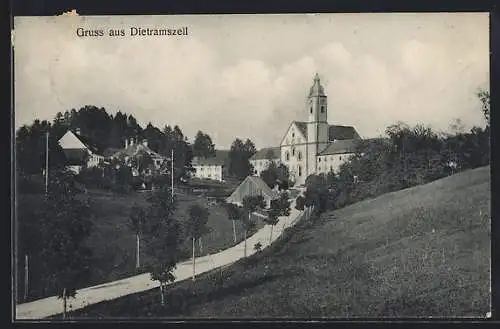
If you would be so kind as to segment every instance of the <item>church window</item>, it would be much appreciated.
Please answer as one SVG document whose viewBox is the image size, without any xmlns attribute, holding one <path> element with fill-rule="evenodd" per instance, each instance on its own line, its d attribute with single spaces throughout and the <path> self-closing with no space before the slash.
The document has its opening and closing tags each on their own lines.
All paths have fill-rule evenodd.
<svg viewBox="0 0 500 329">
<path fill-rule="evenodd" d="M 318 160 L 318 162 L 321 162 L 321 157 L 319 157 Z"/>
<path fill-rule="evenodd" d="M 302 154 L 299 150 L 298 155 L 298 160 L 301 160 L 302 158 Z"/>
<path fill-rule="evenodd" d="M 342 156 L 339 156 L 339 160 L 342 160 Z"/>
<path fill-rule="evenodd" d="M 292 151 L 292 156 L 295 156 L 295 148 L 293 148 Z"/>
<path fill-rule="evenodd" d="M 321 113 L 325 113 L 324 112 L 325 109 L 323 105 L 321 108 Z"/>
<path fill-rule="evenodd" d="M 292 138 L 295 137 L 295 133 L 292 132 Z"/>
<path fill-rule="evenodd" d="M 310 112 L 312 115 L 313 111 L 313 108 L 311 106 L 310 108 Z"/>
<path fill-rule="evenodd" d="M 302 169 L 300 165 L 298 168 L 298 176 L 302 176 Z"/>
<path fill-rule="evenodd" d="M 290 157 L 289 152 L 286 152 L 286 161 L 289 161 Z"/>
</svg>

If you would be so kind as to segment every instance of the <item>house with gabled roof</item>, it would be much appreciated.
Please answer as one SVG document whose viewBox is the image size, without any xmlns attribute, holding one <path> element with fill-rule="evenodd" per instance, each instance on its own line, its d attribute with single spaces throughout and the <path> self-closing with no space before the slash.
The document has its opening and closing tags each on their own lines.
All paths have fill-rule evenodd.
<svg viewBox="0 0 500 329">
<path fill-rule="evenodd" d="M 139 142 L 136 138 L 125 139 L 124 149 L 117 149 L 109 148 L 104 151 L 106 157 L 106 161 L 110 162 L 114 159 L 117 159 L 132 168 L 132 172 L 134 176 L 139 176 L 139 174 L 153 174 L 153 171 L 160 171 L 164 162 L 170 160 L 169 157 L 166 157 L 152 150 L 148 145 L 148 141 L 145 139 Z"/>
<path fill-rule="evenodd" d="M 67 130 L 66 132 L 58 141 L 65 155 L 67 168 L 77 174 L 85 167 L 96 167 L 104 160 L 104 156 L 102 154 L 102 150 L 99 145 L 82 135 L 79 129 Z"/>
<path fill-rule="evenodd" d="M 354 127 L 341 125 L 329 125 L 328 120 L 328 110 L 327 97 L 318 75 L 316 73 L 306 101 L 307 121 L 292 121 L 282 139 L 279 147 L 272 148 L 273 157 L 268 157 L 272 154 L 267 150 L 270 148 L 263 149 L 256 153 L 250 160 L 254 168 L 254 174 L 258 176 L 262 171 L 266 169 L 270 161 L 285 164 L 288 168 L 293 179 L 297 185 L 303 185 L 308 176 L 314 174 L 327 173 L 331 171 L 338 171 L 340 165 L 349 159 L 362 139 Z"/>
<path fill-rule="evenodd" d="M 194 170 L 193 177 L 201 179 L 206 179 L 218 181 L 223 182 L 227 174 L 228 169 L 229 151 L 227 150 L 216 150 L 214 156 L 208 157 L 194 157 L 192 160 L 192 166 Z"/>
</svg>

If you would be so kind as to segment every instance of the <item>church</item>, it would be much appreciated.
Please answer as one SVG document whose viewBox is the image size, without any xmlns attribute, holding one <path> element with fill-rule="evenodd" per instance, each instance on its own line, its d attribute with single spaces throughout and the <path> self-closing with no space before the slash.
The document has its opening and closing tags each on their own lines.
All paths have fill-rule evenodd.
<svg viewBox="0 0 500 329">
<path fill-rule="evenodd" d="M 254 169 L 254 175 L 259 176 L 262 171 L 266 169 L 270 162 L 281 163 L 288 167 L 292 178 L 297 186 L 304 185 L 307 177 L 313 174 L 327 173 L 331 171 L 337 172 L 341 164 L 349 159 L 361 138 L 355 128 L 351 126 L 333 125 L 328 124 L 328 104 L 326 95 L 318 74 L 316 73 L 305 104 L 305 111 L 307 111 L 307 121 L 292 121 L 282 139 L 279 147 L 265 148 L 260 150 L 249 159 Z"/>
</svg>

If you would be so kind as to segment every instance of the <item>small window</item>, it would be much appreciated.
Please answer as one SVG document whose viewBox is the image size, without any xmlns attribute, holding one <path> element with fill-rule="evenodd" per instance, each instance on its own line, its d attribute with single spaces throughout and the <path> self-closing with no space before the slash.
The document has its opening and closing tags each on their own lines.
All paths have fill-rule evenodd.
<svg viewBox="0 0 500 329">
<path fill-rule="evenodd" d="M 292 133 L 292 138 L 295 137 L 295 133 Z"/>
<path fill-rule="evenodd" d="M 298 175 L 299 177 L 302 176 L 302 170 L 300 165 L 298 168 Z"/>
<path fill-rule="evenodd" d="M 288 152 L 286 152 L 286 161 L 289 161 L 290 156 Z"/>
<path fill-rule="evenodd" d="M 302 154 L 299 150 L 298 155 L 298 160 L 301 160 L 302 158 Z"/>
<path fill-rule="evenodd" d="M 321 108 L 321 113 L 325 113 L 324 112 L 325 109 L 323 105 Z"/>
<path fill-rule="evenodd" d="M 339 156 L 339 160 L 342 160 L 342 156 Z"/>
<path fill-rule="evenodd" d="M 293 148 L 292 151 L 292 156 L 295 156 L 295 148 Z"/>
<path fill-rule="evenodd" d="M 312 115 L 313 111 L 313 108 L 311 106 L 310 108 L 310 112 Z"/>
<path fill-rule="evenodd" d="M 319 157 L 318 160 L 318 162 L 321 162 L 321 157 Z"/>
</svg>

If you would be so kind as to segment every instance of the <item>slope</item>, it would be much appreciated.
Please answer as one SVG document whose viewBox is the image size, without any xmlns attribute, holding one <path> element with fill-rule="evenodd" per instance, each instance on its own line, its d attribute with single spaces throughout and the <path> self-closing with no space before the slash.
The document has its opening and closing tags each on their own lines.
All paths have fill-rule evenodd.
<svg viewBox="0 0 500 329">
<path fill-rule="evenodd" d="M 75 317 L 142 316 L 251 318 L 274 317 L 441 317 L 484 316 L 490 309 L 490 167 L 484 167 L 454 175 L 428 184 L 380 196 L 323 215 L 308 227 L 304 225 L 274 253 L 263 252 L 256 263 L 240 262 L 224 270 L 223 286 L 213 284 L 214 275 L 192 282 L 180 283 L 168 290 L 170 303 L 164 308 L 158 307 L 157 297 L 151 293 L 95 305 L 75 313 Z"/>
</svg>

